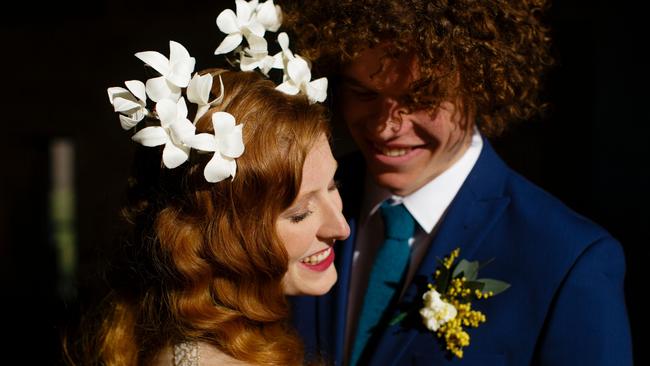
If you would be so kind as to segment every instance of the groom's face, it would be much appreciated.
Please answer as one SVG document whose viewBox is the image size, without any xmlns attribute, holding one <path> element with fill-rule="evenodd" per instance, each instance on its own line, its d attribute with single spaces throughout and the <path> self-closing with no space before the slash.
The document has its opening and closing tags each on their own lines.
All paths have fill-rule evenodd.
<svg viewBox="0 0 650 366">
<path fill-rule="evenodd" d="M 397 58 L 386 56 L 389 43 L 362 51 L 359 56 L 343 68 L 343 80 L 341 94 L 342 115 L 352 136 L 365 158 L 370 172 L 379 184 L 398 195 L 405 196 L 415 191 L 439 175 L 454 163 L 464 152 L 469 145 L 472 135 L 459 127 L 460 113 L 455 113 L 455 105 L 444 101 L 436 111 L 418 110 L 409 110 L 401 101 L 410 88 L 410 84 L 419 78 L 418 59 L 410 53 Z"/>
</svg>

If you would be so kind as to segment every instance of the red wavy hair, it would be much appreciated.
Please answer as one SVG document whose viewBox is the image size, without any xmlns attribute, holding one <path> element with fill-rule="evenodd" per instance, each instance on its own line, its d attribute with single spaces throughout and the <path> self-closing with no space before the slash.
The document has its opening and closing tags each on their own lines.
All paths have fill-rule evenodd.
<svg viewBox="0 0 650 366">
<path fill-rule="evenodd" d="M 309 103 L 305 96 L 290 96 L 276 91 L 274 83 L 254 73 L 207 70 L 215 76 L 213 95 L 220 95 L 216 74 L 222 78 L 225 91 L 224 102 L 197 121 L 197 132 L 212 132 L 211 113 L 217 111 L 230 112 L 243 127 L 243 137 L 246 151 L 237 161 L 238 170 L 235 179 L 210 184 L 203 178 L 203 168 L 211 155 L 192 152 L 189 162 L 171 171 L 154 163 L 161 158 L 159 149 L 138 148 L 130 190 L 129 203 L 123 214 L 131 226 L 130 235 L 118 252 L 120 263 L 112 266 L 111 290 L 100 309 L 101 320 L 96 322 L 80 343 L 82 364 L 123 365 L 147 365 L 166 346 L 189 340 L 208 342 L 231 357 L 253 364 L 276 365 L 298 365 L 303 363 L 302 343 L 288 324 L 289 307 L 280 284 L 288 265 L 287 253 L 276 232 L 275 223 L 281 212 L 290 206 L 299 191 L 304 160 L 312 146 L 322 134 L 329 135 L 325 111 L 321 106 Z"/>
</svg>

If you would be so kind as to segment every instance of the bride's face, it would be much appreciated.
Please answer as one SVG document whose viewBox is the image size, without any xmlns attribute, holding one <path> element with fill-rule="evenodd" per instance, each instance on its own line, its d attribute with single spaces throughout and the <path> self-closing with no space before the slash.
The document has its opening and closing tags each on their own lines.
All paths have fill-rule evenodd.
<svg viewBox="0 0 650 366">
<path fill-rule="evenodd" d="M 298 196 L 294 203 L 280 215 L 276 225 L 278 233 L 284 244 L 289 256 L 288 270 L 283 279 L 284 292 L 289 295 L 321 295 L 330 290 L 337 278 L 337 273 L 333 263 L 334 259 L 333 245 L 335 241 L 347 238 L 349 234 L 349 228 L 342 214 L 342 202 L 333 178 L 337 165 L 325 136 L 321 136 L 317 143 L 307 155 L 303 168 L 302 182 Z"/>
</svg>

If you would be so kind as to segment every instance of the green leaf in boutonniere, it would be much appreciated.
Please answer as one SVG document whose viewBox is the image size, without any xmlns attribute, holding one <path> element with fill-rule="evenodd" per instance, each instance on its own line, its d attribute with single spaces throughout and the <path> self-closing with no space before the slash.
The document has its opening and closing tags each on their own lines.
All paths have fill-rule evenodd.
<svg viewBox="0 0 650 366">
<path fill-rule="evenodd" d="M 394 318 L 389 322 L 389 326 L 392 326 L 399 323 L 404 320 L 404 319 L 408 314 L 408 312 L 401 312 Z"/>
<path fill-rule="evenodd" d="M 464 277 L 468 280 L 475 280 L 478 273 L 479 267 L 479 262 L 477 261 L 470 262 L 464 259 L 456 265 L 453 271 L 452 277 Z"/>
<path fill-rule="evenodd" d="M 481 283 L 482 283 L 484 287 L 480 290 L 484 293 L 488 293 L 492 296 L 496 295 L 506 290 L 510 287 L 510 284 L 502 281 L 491 279 L 479 279 L 475 281 Z"/>
</svg>

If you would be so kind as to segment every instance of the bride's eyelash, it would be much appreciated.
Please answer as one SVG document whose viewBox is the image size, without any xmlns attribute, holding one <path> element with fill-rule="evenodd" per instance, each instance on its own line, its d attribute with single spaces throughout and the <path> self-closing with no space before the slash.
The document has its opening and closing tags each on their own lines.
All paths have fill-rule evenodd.
<svg viewBox="0 0 650 366">
<path fill-rule="evenodd" d="M 289 220 L 293 223 L 298 223 L 302 221 L 307 218 L 307 217 L 313 213 L 314 212 L 310 210 L 306 210 L 306 211 L 296 214 L 289 216 Z M 334 191 L 339 189 L 341 185 L 340 181 L 336 180 L 332 180 L 332 181 L 328 187 L 328 191 Z"/>
<path fill-rule="evenodd" d="M 292 223 L 298 223 L 302 221 L 306 218 L 311 214 L 314 213 L 310 210 L 309 210 L 302 213 L 290 216 L 290 218 L 289 218 Z"/>
</svg>

